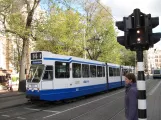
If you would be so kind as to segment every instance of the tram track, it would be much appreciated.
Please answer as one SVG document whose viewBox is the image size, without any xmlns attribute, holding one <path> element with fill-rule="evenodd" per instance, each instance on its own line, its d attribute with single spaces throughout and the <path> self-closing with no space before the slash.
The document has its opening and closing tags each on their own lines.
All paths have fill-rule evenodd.
<svg viewBox="0 0 161 120">
<path fill-rule="evenodd" d="M 148 82 L 148 84 L 147 89 L 148 87 L 147 92 L 147 97 L 148 97 L 150 92 L 154 87 L 154 85 L 155 87 L 157 83 L 156 83 L 152 85 L 151 86 L 152 79 L 149 84 Z M 124 108 L 122 109 L 115 114 L 114 116 L 107 120 L 116 120 L 114 118 L 118 115 L 122 113 L 120 112 L 122 112 L 126 109 Z"/>
<path fill-rule="evenodd" d="M 6 120 L 21 119 L 27 119 L 23 116 L 26 116 L 37 113 L 45 111 L 51 112 L 55 112 L 51 110 L 51 109 L 60 105 L 68 104 L 63 102 L 63 101 L 55 103 L 54 102 L 38 101 L 37 101 L 33 103 L 29 102 L 26 103 L 21 105 L 8 108 L 7 107 L 6 112 L 5 110 L 4 113 L 9 112 L 9 110 L 7 110 L 8 109 L 11 109 L 12 111 L 16 110 L 16 109 L 21 107 L 22 108 L 31 108 L 32 110 L 32 107 L 34 111 L 31 111 L 29 112 L 17 115 L 13 115 L 12 118 L 6 116 Z M 105 106 L 109 106 L 113 103 L 114 105 L 114 102 L 118 101 L 124 97 L 124 95 L 122 95 L 115 98 L 115 99 L 109 102 L 96 107 L 93 109 L 87 110 L 89 111 L 82 113 L 84 114 L 79 114 L 79 115 L 70 119 L 71 120 L 75 120 L 79 119 L 84 116 L 86 116 L 86 115 L 91 113 L 96 110 L 100 109 Z M 151 91 L 154 87 L 155 86 L 157 85 L 158 81 L 152 84 L 150 83 L 153 81 L 148 81 L 147 86 L 147 93 L 149 93 L 149 91 Z M 124 108 L 121 109 L 114 114 L 111 118 L 107 119 L 108 120 L 115 120 L 115 117 L 122 113 L 124 110 Z M 65 112 L 61 111 L 59 113 L 59 111 L 54 115 L 57 115 L 68 111 L 66 110 L 63 111 Z M 110 91 L 108 95 L 108 96 L 112 96 L 113 95 Z M 39 107 L 42 109 L 36 109 L 34 110 L 34 107 Z M 121 88 L 118 93 L 119 95 L 120 91 L 124 92 L 123 91 Z M 116 94 L 115 94 L 116 96 L 118 95 Z M 86 99 L 87 101 L 89 100 L 87 99 Z M 73 109 L 75 109 L 74 106 Z M 4 110 L 6 109 L 3 109 L 3 111 Z M 148 94 L 146 95 L 148 96 Z M 99 97 L 98 95 L 97 97 Z M 0 113 L 2 113 L 1 111 Z"/>
</svg>

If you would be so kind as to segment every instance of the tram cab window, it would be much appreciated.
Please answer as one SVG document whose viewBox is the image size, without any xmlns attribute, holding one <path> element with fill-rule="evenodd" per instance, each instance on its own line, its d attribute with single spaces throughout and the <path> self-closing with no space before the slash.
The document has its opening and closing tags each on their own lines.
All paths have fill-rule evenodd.
<svg viewBox="0 0 161 120">
<path fill-rule="evenodd" d="M 72 75 L 73 73 L 73 78 L 81 78 L 81 64 L 75 63 L 73 63 L 72 66 L 72 73 L 73 71 Z"/>
<path fill-rule="evenodd" d="M 44 73 L 43 80 L 53 80 L 53 66 L 46 66 L 45 72 Z"/>
<path fill-rule="evenodd" d="M 90 65 L 90 77 L 96 77 L 96 66 L 94 65 Z"/>
<path fill-rule="evenodd" d="M 55 78 L 69 78 L 70 77 L 69 68 L 69 63 L 67 62 L 55 62 Z"/>
<path fill-rule="evenodd" d="M 85 78 L 89 77 L 89 65 L 82 64 L 82 77 Z"/>
</svg>

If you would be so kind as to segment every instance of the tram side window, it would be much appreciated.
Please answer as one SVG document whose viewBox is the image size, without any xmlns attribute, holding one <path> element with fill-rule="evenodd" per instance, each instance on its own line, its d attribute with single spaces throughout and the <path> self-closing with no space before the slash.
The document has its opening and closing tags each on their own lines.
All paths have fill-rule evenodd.
<svg viewBox="0 0 161 120">
<path fill-rule="evenodd" d="M 103 67 L 103 77 L 105 77 L 105 67 Z"/>
<path fill-rule="evenodd" d="M 114 76 L 113 68 L 109 67 L 109 76 Z"/>
<path fill-rule="evenodd" d="M 82 77 L 85 78 L 89 77 L 89 65 L 82 64 Z"/>
<path fill-rule="evenodd" d="M 53 66 L 46 66 L 45 72 L 44 73 L 43 80 L 53 80 Z"/>
<path fill-rule="evenodd" d="M 122 71 L 123 75 L 124 76 L 128 73 L 127 69 L 124 69 L 122 70 L 123 72 Z"/>
<path fill-rule="evenodd" d="M 117 68 L 113 68 L 113 76 L 117 76 Z"/>
<path fill-rule="evenodd" d="M 69 68 L 69 63 L 67 62 L 55 62 L 55 78 L 69 78 L 70 77 Z"/>
<path fill-rule="evenodd" d="M 94 65 L 90 65 L 90 77 L 96 77 L 96 66 Z"/>
<path fill-rule="evenodd" d="M 72 64 L 73 78 L 81 78 L 81 64 L 75 63 Z"/>
<path fill-rule="evenodd" d="M 97 77 L 102 77 L 103 75 L 103 67 L 101 66 L 97 66 Z"/>
<path fill-rule="evenodd" d="M 117 76 L 120 76 L 120 68 L 117 68 Z"/>
</svg>

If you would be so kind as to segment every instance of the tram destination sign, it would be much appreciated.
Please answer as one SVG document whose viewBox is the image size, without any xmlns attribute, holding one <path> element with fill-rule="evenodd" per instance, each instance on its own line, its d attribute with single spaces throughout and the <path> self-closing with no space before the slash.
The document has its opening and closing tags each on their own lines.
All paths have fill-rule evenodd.
<svg viewBox="0 0 161 120">
<path fill-rule="evenodd" d="M 34 64 L 42 64 L 42 60 L 34 60 L 36 61 L 31 61 L 32 66 Z"/>
<path fill-rule="evenodd" d="M 31 53 L 31 60 L 43 59 L 42 58 L 42 52 L 34 52 L 36 53 Z"/>
</svg>

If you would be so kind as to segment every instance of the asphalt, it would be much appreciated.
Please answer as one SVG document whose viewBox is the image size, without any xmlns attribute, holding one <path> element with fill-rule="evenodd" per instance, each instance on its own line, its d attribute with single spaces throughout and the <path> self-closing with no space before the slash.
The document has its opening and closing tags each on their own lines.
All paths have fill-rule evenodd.
<svg viewBox="0 0 161 120">
<path fill-rule="evenodd" d="M 146 87 L 149 89 L 152 89 L 149 91 L 147 91 L 147 116 L 148 120 L 161 120 L 161 114 L 160 116 L 161 108 L 161 103 L 160 105 L 161 97 L 161 80 L 155 80 L 151 82 L 156 83 L 154 84 Z M 0 92 L 0 109 L 4 109 L 12 107 L 16 106 L 15 107 L 23 105 L 28 102 L 26 98 L 25 99 L 25 94 L 24 92 L 20 92 L 16 91 L 11 92 L 5 91 L 7 92 Z M 121 118 L 120 116 L 124 116 L 124 111 L 117 117 Z M 120 103 L 121 104 L 123 101 Z"/>
<path fill-rule="evenodd" d="M 6 91 L 5 93 L 4 91 L 0 93 L 0 109 L 3 109 L 11 107 L 23 105 L 23 104 L 27 103 L 27 98 L 26 100 L 25 93 L 24 92 L 20 92 L 16 91 L 10 92 Z"/>
</svg>

